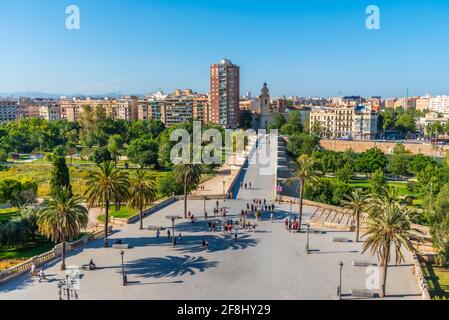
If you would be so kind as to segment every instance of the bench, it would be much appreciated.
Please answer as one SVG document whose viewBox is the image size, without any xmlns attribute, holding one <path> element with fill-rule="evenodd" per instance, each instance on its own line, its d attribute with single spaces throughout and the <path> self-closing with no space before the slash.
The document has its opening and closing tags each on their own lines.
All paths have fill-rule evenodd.
<svg viewBox="0 0 449 320">
<path fill-rule="evenodd" d="M 309 229 L 309 233 L 314 234 L 320 234 L 322 235 L 327 233 L 324 231 Z"/>
<path fill-rule="evenodd" d="M 354 267 L 366 267 L 377 266 L 377 264 L 376 263 L 372 263 L 367 261 L 359 261 L 355 260 L 351 262 Z"/>
<path fill-rule="evenodd" d="M 111 247 L 114 249 L 118 249 L 122 250 L 125 249 L 129 249 L 129 244 L 115 244 Z"/>
<path fill-rule="evenodd" d="M 352 242 L 353 241 L 346 238 L 338 237 L 334 237 L 332 240 L 333 242 L 348 243 Z"/>
<path fill-rule="evenodd" d="M 352 289 L 351 288 L 350 293 L 352 297 L 363 298 L 371 298 L 371 299 L 376 297 L 376 293 L 375 292 L 371 290 L 361 289 Z"/>
</svg>

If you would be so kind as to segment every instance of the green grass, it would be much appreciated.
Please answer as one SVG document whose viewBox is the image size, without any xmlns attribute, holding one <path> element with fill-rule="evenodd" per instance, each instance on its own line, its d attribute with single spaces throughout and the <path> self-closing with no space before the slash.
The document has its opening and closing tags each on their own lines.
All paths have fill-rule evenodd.
<svg viewBox="0 0 449 320">
<path fill-rule="evenodd" d="M 399 196 L 412 196 L 415 194 L 410 193 L 407 188 L 407 182 L 388 182 L 388 185 L 397 189 Z M 358 180 L 352 180 L 349 184 L 351 188 L 357 188 L 370 189 L 371 187 L 371 183 L 369 179 L 360 180 L 356 179 Z M 336 178 L 331 178 L 334 179 Z"/>
<path fill-rule="evenodd" d="M 0 222 L 6 222 L 19 215 L 20 211 L 16 208 L 9 208 L 7 209 L 0 209 Z"/>
<path fill-rule="evenodd" d="M 23 246 L 22 245 L 11 248 L 4 246 L 0 246 L 0 271 L 11 267 L 19 263 L 27 260 L 33 257 L 44 253 L 50 251 L 53 247 L 55 245 L 45 238 L 42 238 L 33 243 L 29 243 Z"/>
<path fill-rule="evenodd" d="M 429 286 L 429 292 L 433 298 L 449 298 L 449 268 L 444 268 L 435 266 L 429 263 L 423 265 L 423 272 Z"/>
<path fill-rule="evenodd" d="M 50 185 L 49 183 L 51 171 L 51 164 L 45 160 L 41 159 L 31 163 L 11 164 L 6 170 L 0 171 L 0 180 L 7 179 L 18 179 L 16 180 L 29 179 L 35 181 L 38 185 L 38 197 L 43 198 L 48 197 L 50 193 Z M 86 185 L 85 183 L 88 172 L 94 168 L 94 163 L 89 161 L 79 160 L 74 160 L 72 167 L 70 164 L 70 159 L 67 159 L 73 190 L 76 194 L 83 194 L 86 189 Z M 152 170 L 148 170 L 151 176 L 157 179 L 169 173 L 167 172 L 160 172 Z M 78 164 L 84 164 L 80 167 L 75 166 Z"/>
<path fill-rule="evenodd" d="M 115 218 L 126 219 L 131 217 L 137 214 L 138 212 L 137 210 L 124 206 L 121 207 L 120 210 L 116 211 L 115 208 L 115 206 L 111 206 L 109 213 L 109 216 L 113 216 Z M 105 222 L 105 215 L 103 214 L 98 217 L 98 220 L 103 223 Z"/>
</svg>

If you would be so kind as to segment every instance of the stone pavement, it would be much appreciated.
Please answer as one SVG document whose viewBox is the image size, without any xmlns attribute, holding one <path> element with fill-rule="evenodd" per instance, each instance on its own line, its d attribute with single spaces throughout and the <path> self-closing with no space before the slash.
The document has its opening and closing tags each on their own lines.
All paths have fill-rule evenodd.
<svg viewBox="0 0 449 320">
<path fill-rule="evenodd" d="M 307 255 L 305 251 L 306 234 L 291 233 L 284 229 L 283 220 L 289 215 L 289 205 L 277 205 L 274 222 L 265 214 L 257 225 L 257 233 L 240 230 L 237 241 L 230 236 L 208 232 L 207 224 L 202 217 L 204 201 L 199 200 L 189 201 L 189 209 L 199 220 L 193 224 L 185 220 L 177 221 L 175 233 L 182 233 L 182 241 L 175 247 L 168 241 L 164 229 L 158 241 L 154 231 L 138 230 L 138 223 L 115 231 L 109 240 L 121 239 L 123 243 L 130 244 L 131 248 L 125 251 L 125 268 L 129 283 L 126 287 L 122 286 L 120 250 L 102 248 L 102 239 L 69 253 L 67 264 L 79 266 L 94 260 L 99 269 L 95 271 L 82 271 L 79 294 L 79 299 L 113 299 L 117 300 L 136 299 L 247 299 L 251 300 L 268 299 L 337 299 L 336 292 L 339 279 L 338 261 L 343 261 L 343 298 L 348 298 L 349 289 L 364 289 L 368 276 L 365 268 L 351 267 L 351 260 L 365 260 L 376 263 L 376 258 L 366 254 L 361 256 L 361 243 L 334 243 L 331 238 L 340 236 L 352 239 L 354 234 L 330 231 L 326 234 L 310 234 L 312 254 Z M 37 279 L 30 279 L 29 275 L 24 275 L 0 286 L 0 299 L 58 299 L 57 281 L 64 278 L 64 273 L 59 271 L 59 261 L 44 266 L 49 282 L 39 283 Z M 255 189 L 239 191 L 238 200 L 219 201 L 220 207 L 227 207 L 231 215 L 237 217 L 242 208 L 255 197 L 271 199 L 275 176 L 260 175 L 259 164 L 251 164 L 242 175 L 243 181 L 252 181 Z M 403 266 L 390 266 L 387 287 L 388 299 L 420 299 L 419 288 L 411 272 L 412 266 L 409 258 Z M 183 201 L 178 201 L 145 219 L 145 226 L 155 226 L 172 227 L 167 215 L 183 215 Z M 206 201 L 207 212 L 212 212 L 216 201 Z M 202 251 L 201 240 L 209 241 L 209 252 Z M 305 206 L 305 220 L 310 217 L 314 209 Z M 210 221 L 221 222 L 222 218 L 210 217 Z M 299 210 L 296 205 L 292 211 Z"/>
</svg>

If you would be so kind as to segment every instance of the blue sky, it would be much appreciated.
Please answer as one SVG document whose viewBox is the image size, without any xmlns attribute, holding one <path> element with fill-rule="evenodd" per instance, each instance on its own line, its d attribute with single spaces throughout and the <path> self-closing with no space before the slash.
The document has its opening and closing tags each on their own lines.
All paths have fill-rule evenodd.
<svg viewBox="0 0 449 320">
<path fill-rule="evenodd" d="M 408 87 L 411 94 L 449 94 L 449 2 L 445 0 L 413 1 L 303 0 L 165 0 L 0 0 L 0 92 L 27 91 L 97 94 L 113 92 L 132 93 L 147 93 L 161 88 L 168 92 L 178 87 L 208 92 L 209 88 L 209 65 L 225 57 L 241 66 L 241 91 L 258 94 L 264 80 L 268 81 L 273 95 L 330 96 L 354 94 L 391 96 L 404 96 Z M 81 12 L 81 30 L 70 31 L 65 28 L 65 8 L 72 4 L 78 5 Z M 378 5 L 381 11 L 381 30 L 365 29 L 366 7 L 372 4 Z"/>
</svg>

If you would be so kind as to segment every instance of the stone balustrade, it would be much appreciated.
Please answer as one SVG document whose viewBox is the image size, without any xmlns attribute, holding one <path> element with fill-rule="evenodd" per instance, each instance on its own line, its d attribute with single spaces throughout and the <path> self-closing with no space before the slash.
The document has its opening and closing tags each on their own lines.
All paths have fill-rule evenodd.
<svg viewBox="0 0 449 320">
<path fill-rule="evenodd" d="M 62 252 L 62 245 L 58 243 L 52 250 L 32 258 L 8 269 L 0 272 L 0 285 L 3 283 L 23 274 L 30 271 L 33 263 L 36 267 L 46 263 L 60 256 Z M 67 244 L 66 248 L 67 252 L 86 244 L 90 241 L 92 241 L 103 237 L 105 231 L 101 230 L 94 233 L 90 236 L 86 236 L 81 239 Z M 111 233 L 112 231 L 112 227 L 109 227 L 108 232 Z"/>
</svg>

